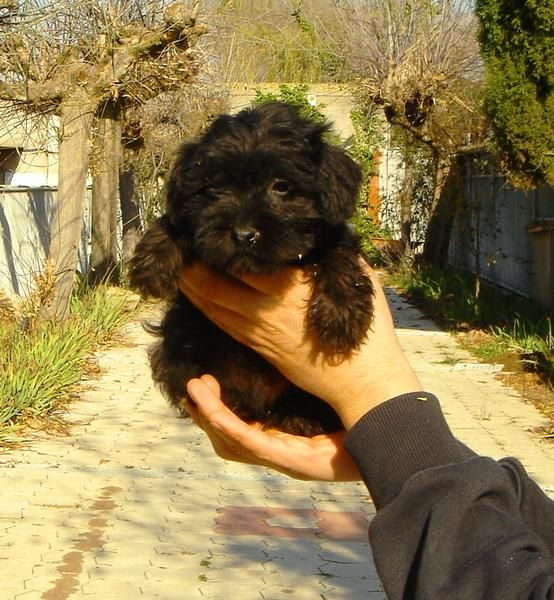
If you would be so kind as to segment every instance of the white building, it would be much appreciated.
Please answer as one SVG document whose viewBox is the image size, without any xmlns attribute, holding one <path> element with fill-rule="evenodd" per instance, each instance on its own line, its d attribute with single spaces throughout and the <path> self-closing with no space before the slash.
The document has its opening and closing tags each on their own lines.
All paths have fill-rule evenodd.
<svg viewBox="0 0 554 600">
<path fill-rule="evenodd" d="M 53 187 L 57 187 L 58 177 L 58 121 L 57 117 L 30 114 L 13 108 L 8 103 L 0 103 L 0 186 Z"/>
</svg>

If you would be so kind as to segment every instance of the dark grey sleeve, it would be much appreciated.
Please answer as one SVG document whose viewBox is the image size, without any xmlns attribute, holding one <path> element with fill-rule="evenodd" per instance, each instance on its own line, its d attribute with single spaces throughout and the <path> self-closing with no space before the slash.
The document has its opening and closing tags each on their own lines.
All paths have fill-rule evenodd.
<svg viewBox="0 0 554 600">
<path fill-rule="evenodd" d="M 357 463 L 378 511 L 368 530 L 376 566 L 389 599 L 470 600 L 554 599 L 554 504 L 528 476 L 516 459 L 495 460 L 478 456 L 454 438 L 445 420 L 437 400 L 431 393 L 414 393 L 392 399 L 366 414 L 348 433 L 345 445 Z"/>
</svg>

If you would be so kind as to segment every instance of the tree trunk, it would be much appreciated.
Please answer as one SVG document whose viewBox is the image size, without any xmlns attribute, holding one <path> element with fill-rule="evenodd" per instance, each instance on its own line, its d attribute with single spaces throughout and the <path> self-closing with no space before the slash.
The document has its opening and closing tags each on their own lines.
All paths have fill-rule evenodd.
<svg viewBox="0 0 554 600">
<path fill-rule="evenodd" d="M 436 160 L 436 171 L 434 181 L 433 201 L 431 208 L 431 215 L 433 215 L 443 195 L 444 189 L 451 172 L 452 166 L 452 158 L 448 155 L 444 155 L 442 156 L 438 156 Z"/>
<path fill-rule="evenodd" d="M 446 267 L 449 242 L 456 210 L 456 201 L 457 189 L 452 161 L 449 156 L 441 156 L 436 161 L 435 185 L 423 253 L 424 261 L 440 267 Z"/>
<path fill-rule="evenodd" d="M 65 319 L 69 314 L 69 307 L 77 263 L 83 225 L 89 152 L 90 132 L 94 111 L 84 91 L 79 88 L 62 102 L 60 109 L 59 172 L 59 180 L 56 207 L 53 221 L 48 258 L 57 277 L 53 300 L 43 311 L 43 315 L 49 318 Z"/>
<path fill-rule="evenodd" d="M 123 229 L 122 246 L 122 252 L 123 266 L 125 266 L 133 255 L 135 248 L 141 234 L 141 227 L 138 200 L 136 196 L 135 181 L 135 172 L 133 166 L 125 166 L 120 173 L 120 200 Z"/>
<path fill-rule="evenodd" d="M 407 161 L 406 165 L 404 178 L 401 189 L 398 195 L 398 199 L 400 207 L 401 227 L 401 240 L 405 252 L 409 252 L 411 249 L 411 236 L 412 214 L 413 183 L 414 175 L 414 167 L 411 161 Z"/>
<path fill-rule="evenodd" d="M 97 284 L 104 281 L 117 280 L 118 244 L 117 216 L 119 181 L 119 169 L 121 150 L 121 126 L 115 110 L 104 106 L 101 114 L 98 118 L 98 129 L 95 147 L 96 164 L 94 166 L 91 219 L 92 223 L 91 230 L 92 242 L 91 255 L 91 267 L 88 279 L 93 283 Z"/>
</svg>

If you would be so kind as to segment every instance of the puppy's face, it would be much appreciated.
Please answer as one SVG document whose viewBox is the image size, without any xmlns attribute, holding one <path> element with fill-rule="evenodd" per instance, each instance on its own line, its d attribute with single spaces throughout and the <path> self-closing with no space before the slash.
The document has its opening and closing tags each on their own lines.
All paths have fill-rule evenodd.
<svg viewBox="0 0 554 600">
<path fill-rule="evenodd" d="M 260 274 L 273 271 L 281 265 L 294 262 L 314 249 L 320 221 L 324 218 L 318 198 L 316 178 L 310 161 L 298 166 L 274 149 L 255 147 L 251 149 L 230 148 L 204 159 L 198 174 L 205 184 L 188 198 L 179 209 L 179 213 L 189 221 L 194 251 L 198 258 L 213 267 L 237 274 L 246 273 Z"/>
<path fill-rule="evenodd" d="M 256 109 L 243 111 L 234 117 L 222 117 L 216 121 L 199 142 L 184 146 L 174 168 L 168 187 L 168 215 L 175 229 L 189 238 L 195 257 L 217 269 L 236 274 L 248 273 L 257 274 L 269 273 L 286 264 L 291 264 L 310 254 L 318 245 L 323 232 L 349 218 L 353 212 L 360 178 L 357 166 L 342 150 L 328 145 L 322 138 L 326 126 L 316 125 L 300 118 L 294 109 L 282 104 L 270 104 Z"/>
</svg>

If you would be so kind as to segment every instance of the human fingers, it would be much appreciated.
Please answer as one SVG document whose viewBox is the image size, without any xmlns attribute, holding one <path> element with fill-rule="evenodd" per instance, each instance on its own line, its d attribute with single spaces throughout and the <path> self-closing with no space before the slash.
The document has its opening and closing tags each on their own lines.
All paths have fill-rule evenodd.
<svg viewBox="0 0 554 600">
<path fill-rule="evenodd" d="M 239 342 L 245 345 L 249 345 L 249 339 L 245 333 L 250 331 L 253 327 L 253 322 L 248 318 L 230 309 L 223 306 L 217 302 L 197 293 L 195 289 L 189 286 L 188 281 L 183 279 L 180 284 L 180 288 L 191 302 L 197 308 L 210 320 L 221 329 L 225 331 Z"/>
<path fill-rule="evenodd" d="M 312 292 L 312 287 L 306 274 L 300 268 L 284 267 L 277 273 L 262 276 L 242 275 L 237 279 L 215 272 L 202 264 L 196 264 L 183 270 L 180 282 L 180 288 L 194 304 L 210 317 L 207 311 L 210 303 L 231 311 L 229 314 L 221 313 L 221 317 L 225 318 L 224 323 L 232 321 L 233 315 L 240 315 L 247 318 L 249 323 L 260 324 L 267 317 L 284 308 L 304 313 Z"/>
<path fill-rule="evenodd" d="M 180 289 L 189 297 L 193 295 L 197 298 L 212 302 L 235 313 L 240 314 L 245 306 L 254 311 L 266 305 L 268 300 L 267 295 L 253 288 L 240 280 L 221 273 L 216 273 L 211 269 L 199 263 L 194 263 L 183 270 L 179 282 Z"/>
<path fill-rule="evenodd" d="M 193 408 L 196 417 L 211 429 L 220 432 L 233 432 L 233 438 L 239 439 L 246 438 L 254 431 L 261 431 L 261 426 L 258 422 L 251 423 L 247 423 L 241 419 L 226 406 L 221 399 L 219 383 L 212 375 L 203 375 L 198 379 L 191 379 L 187 384 L 187 390 L 193 400 Z"/>
<path fill-rule="evenodd" d="M 308 279 L 303 270 L 297 267 L 282 267 L 276 273 L 260 276 L 247 274 L 239 276 L 239 279 L 250 287 L 268 296 L 275 297 L 281 297 L 286 296 L 288 291 L 299 285 L 307 284 Z"/>
<path fill-rule="evenodd" d="M 280 309 L 274 298 L 250 287 L 246 284 L 215 272 L 201 265 L 196 265 L 185 270 L 180 281 L 180 288 L 188 298 L 207 318 L 242 344 L 249 346 L 270 360 L 274 350 L 273 338 L 275 326 L 279 327 L 279 320 L 274 318 L 275 311 Z"/>
<path fill-rule="evenodd" d="M 258 423 L 250 424 L 243 421 L 223 405 L 218 394 L 219 384 L 211 376 L 204 376 L 198 380 L 190 380 L 188 387 L 189 393 L 193 396 L 197 412 L 196 417 L 209 438 L 216 453 L 224 459 L 271 468 L 294 478 L 304 480 L 346 481 L 359 480 L 360 476 L 356 466 L 343 447 L 344 432 L 307 438 L 286 433 L 276 430 L 263 430 Z"/>
<path fill-rule="evenodd" d="M 181 289 L 195 306 L 210 320 L 240 343 L 251 348 L 279 368 L 283 367 L 281 358 L 283 354 L 288 355 L 288 347 L 301 345 L 304 328 L 305 308 L 303 301 L 289 301 L 282 304 L 252 289 L 254 298 L 250 300 L 243 294 L 238 300 L 225 297 L 211 299 L 205 296 L 203 292 L 197 293 L 196 289 L 189 287 L 188 278 L 184 277 L 181 283 Z M 230 287 L 228 293 L 233 293 Z M 222 287 L 222 293 L 226 293 Z"/>
<path fill-rule="evenodd" d="M 229 442 L 236 444 L 241 448 L 255 454 L 258 460 L 263 459 L 263 447 L 267 439 L 257 424 L 253 425 L 245 422 L 232 412 L 222 401 L 220 395 L 220 388 L 216 379 L 209 375 L 205 375 L 198 379 L 192 379 L 187 384 L 187 390 L 193 399 L 197 416 L 211 429 L 227 437 Z"/>
<path fill-rule="evenodd" d="M 283 448 L 279 444 L 278 432 L 269 433 L 262 430 L 257 426 L 250 425 L 240 419 L 222 403 L 220 397 L 214 392 L 218 387 L 213 381 L 205 377 L 198 380 L 192 380 L 187 383 L 187 390 L 194 400 L 197 412 L 197 416 L 209 438 L 216 453 L 222 458 L 229 460 L 273 468 L 286 474 L 304 479 L 307 477 L 294 473 L 287 463 L 287 458 L 283 457 Z"/>
<path fill-rule="evenodd" d="M 216 378 L 209 374 L 204 374 L 199 378 L 210 388 L 211 392 L 219 398 L 221 398 L 221 388 Z"/>
<path fill-rule="evenodd" d="M 187 405 L 187 410 L 195 423 L 206 433 L 215 452 L 221 458 L 235 462 L 254 464 L 262 464 L 247 453 L 231 439 L 226 436 L 220 429 L 213 424 L 218 421 L 215 415 L 220 411 L 225 413 L 224 419 L 228 418 L 240 420 L 221 402 L 219 394 L 220 389 L 217 381 L 212 376 L 204 375 L 199 379 L 190 381 L 187 385 L 187 389 L 194 400 Z M 250 425 L 244 424 L 255 429 L 257 424 Z"/>
</svg>

